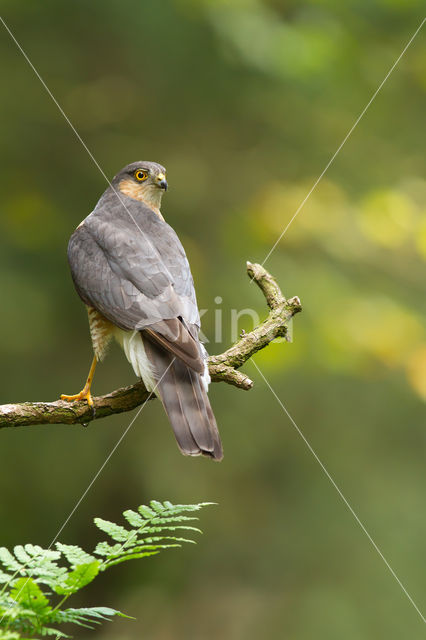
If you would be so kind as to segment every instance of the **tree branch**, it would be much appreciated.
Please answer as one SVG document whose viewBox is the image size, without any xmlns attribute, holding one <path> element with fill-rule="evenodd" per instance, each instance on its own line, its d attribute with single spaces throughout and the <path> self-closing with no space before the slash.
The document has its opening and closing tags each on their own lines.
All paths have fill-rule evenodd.
<svg viewBox="0 0 426 640">
<path fill-rule="evenodd" d="M 251 331 L 247 333 L 243 332 L 239 340 L 222 354 L 208 357 L 208 367 L 213 382 L 223 381 L 245 390 L 252 389 L 253 383 L 247 375 L 239 371 L 240 367 L 258 351 L 264 348 L 277 337 L 287 338 L 289 323 L 293 315 L 301 311 L 302 307 L 298 296 L 286 300 L 276 281 L 261 265 L 247 262 L 247 272 L 251 279 L 255 281 L 263 293 L 270 310 L 267 318 Z M 49 424 L 85 424 L 94 419 L 92 412 L 85 401 L 71 403 L 63 400 L 59 400 L 52 402 L 28 402 L 13 404 L 0 405 L 0 428 Z M 96 411 L 95 420 L 117 413 L 129 411 L 137 407 L 147 400 L 155 397 L 146 390 L 141 381 L 133 385 L 118 389 L 106 395 L 93 398 Z"/>
</svg>

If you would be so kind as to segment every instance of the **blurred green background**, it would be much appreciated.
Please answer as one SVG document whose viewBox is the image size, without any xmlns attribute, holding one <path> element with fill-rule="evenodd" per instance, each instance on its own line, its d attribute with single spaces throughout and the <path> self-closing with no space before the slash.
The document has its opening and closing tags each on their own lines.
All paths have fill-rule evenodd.
<svg viewBox="0 0 426 640">
<path fill-rule="evenodd" d="M 230 310 L 251 307 L 266 315 L 265 300 L 245 275 L 245 260 L 261 262 L 422 20 L 421 0 L 251 0 L 186 0 L 22 3 L 2 0 L 2 15 L 108 176 L 135 159 L 155 160 L 167 166 L 170 189 L 163 202 L 163 213 L 181 237 L 191 263 L 210 351 L 219 354 L 230 342 Z M 272 345 L 255 360 L 421 609 L 425 605 L 424 402 L 426 395 L 426 357 L 424 268 L 426 256 L 426 194 L 424 140 L 426 38 L 422 30 L 266 265 L 288 296 L 299 295 L 305 309 L 294 321 L 294 343 Z M 147 405 L 62 533 L 61 541 L 90 547 L 97 539 L 92 516 L 119 519 L 121 511 L 153 498 L 178 502 L 214 501 L 219 504 L 202 513 L 199 545 L 114 569 L 85 590 L 84 604 L 114 606 L 137 618 L 108 625 L 96 632 L 77 631 L 76 638 L 194 640 L 421 638 L 423 623 L 250 362 L 245 369 L 257 383 L 249 393 L 213 384 L 210 395 L 225 444 L 224 463 L 181 457 L 159 402 Z M 72 287 L 65 251 L 71 231 L 91 210 L 106 186 L 103 178 L 4 29 L 0 39 L 2 79 L 1 102 L 0 324 L 1 402 L 50 399 L 80 390 L 92 356 L 85 310 Z M 47 426 L 1 431 L 0 545 L 28 542 L 47 546 L 131 420 L 129 413 L 83 427 Z M 133 381 L 134 373 L 116 346 L 95 376 L 94 393 L 101 394 Z M 224 333 L 221 345 L 214 341 L 214 309 L 222 310 Z M 241 327 L 250 329 L 250 318 L 242 318 Z"/>
</svg>

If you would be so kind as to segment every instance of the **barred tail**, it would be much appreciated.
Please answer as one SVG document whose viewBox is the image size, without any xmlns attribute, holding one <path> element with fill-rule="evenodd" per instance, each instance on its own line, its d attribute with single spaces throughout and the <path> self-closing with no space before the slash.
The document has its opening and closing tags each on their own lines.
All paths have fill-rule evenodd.
<svg viewBox="0 0 426 640">
<path fill-rule="evenodd" d="M 157 385 L 156 393 L 160 398 L 171 423 L 178 445 L 184 455 L 205 455 L 220 461 L 223 457 L 222 446 L 216 422 L 203 382 L 201 374 L 193 370 L 173 354 L 143 337 L 145 351 L 152 368 Z"/>
</svg>

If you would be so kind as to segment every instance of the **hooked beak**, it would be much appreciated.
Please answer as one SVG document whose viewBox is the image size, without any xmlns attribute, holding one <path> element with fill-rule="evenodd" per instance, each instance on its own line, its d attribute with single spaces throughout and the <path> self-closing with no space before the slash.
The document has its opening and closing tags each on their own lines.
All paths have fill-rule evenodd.
<svg viewBox="0 0 426 640">
<path fill-rule="evenodd" d="M 165 175 L 161 173 L 157 176 L 156 181 L 159 188 L 164 189 L 164 191 L 166 191 L 168 187 L 168 184 L 166 180 Z"/>
</svg>

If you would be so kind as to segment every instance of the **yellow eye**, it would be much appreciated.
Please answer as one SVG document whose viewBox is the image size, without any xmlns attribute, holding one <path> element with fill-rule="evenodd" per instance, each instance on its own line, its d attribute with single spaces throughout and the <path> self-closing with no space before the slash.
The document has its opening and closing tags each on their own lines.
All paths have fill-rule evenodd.
<svg viewBox="0 0 426 640">
<path fill-rule="evenodd" d="M 135 171 L 135 174 L 134 174 L 137 181 L 141 182 L 147 179 L 148 175 L 147 171 L 140 169 L 139 169 Z"/>
</svg>

